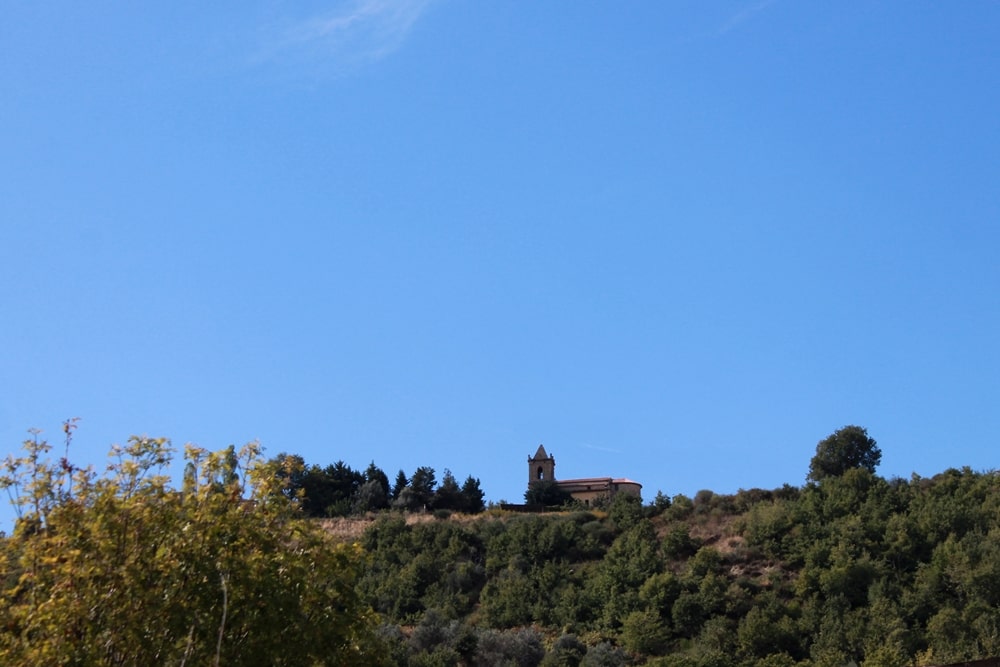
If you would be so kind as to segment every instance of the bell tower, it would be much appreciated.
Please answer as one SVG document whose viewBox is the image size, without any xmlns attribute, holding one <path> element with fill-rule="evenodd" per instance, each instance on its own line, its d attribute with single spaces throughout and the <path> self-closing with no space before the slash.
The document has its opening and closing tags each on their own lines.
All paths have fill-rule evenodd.
<svg viewBox="0 0 1000 667">
<path fill-rule="evenodd" d="M 529 469 L 529 485 L 535 482 L 555 480 L 554 470 L 555 466 L 555 459 L 547 453 L 543 445 L 540 444 L 534 456 L 528 459 Z"/>
</svg>

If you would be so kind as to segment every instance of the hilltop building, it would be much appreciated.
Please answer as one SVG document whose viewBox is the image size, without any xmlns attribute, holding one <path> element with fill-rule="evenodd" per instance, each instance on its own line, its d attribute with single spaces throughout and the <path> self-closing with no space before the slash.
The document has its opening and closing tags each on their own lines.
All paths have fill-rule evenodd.
<svg viewBox="0 0 1000 667">
<path fill-rule="evenodd" d="M 547 453 L 543 445 L 539 445 L 535 455 L 528 458 L 529 476 L 529 486 L 536 482 L 554 481 L 563 490 L 570 494 L 574 499 L 589 505 L 600 499 L 608 499 L 619 493 L 625 493 L 640 498 L 642 485 L 635 481 L 624 478 L 601 477 L 561 480 L 557 480 L 555 476 L 555 457 Z"/>
</svg>

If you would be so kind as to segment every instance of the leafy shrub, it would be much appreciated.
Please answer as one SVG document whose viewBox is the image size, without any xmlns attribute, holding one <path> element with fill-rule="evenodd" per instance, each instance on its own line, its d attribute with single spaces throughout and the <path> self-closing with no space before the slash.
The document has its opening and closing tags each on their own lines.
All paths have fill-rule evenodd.
<svg viewBox="0 0 1000 667">
<path fill-rule="evenodd" d="M 580 667 L 624 667 L 627 663 L 627 655 L 620 649 L 607 642 L 602 642 L 588 649 L 587 654 L 580 663 Z"/>
<path fill-rule="evenodd" d="M 689 529 L 686 525 L 680 524 L 674 526 L 664 537 L 662 545 L 663 555 L 667 558 L 673 560 L 677 560 L 689 557 L 698 551 L 699 543 L 694 539 L 690 535 Z"/>
<path fill-rule="evenodd" d="M 678 494 L 673 497 L 670 507 L 663 514 L 670 520 L 677 521 L 687 519 L 692 513 L 694 508 L 694 504 L 692 500 L 683 494 Z"/>
<path fill-rule="evenodd" d="M 554 643 L 552 649 L 545 657 L 542 663 L 543 667 L 578 667 L 581 661 L 587 653 L 587 647 L 575 634 L 562 634 Z"/>
<path fill-rule="evenodd" d="M 509 631 L 485 630 L 479 633 L 475 657 L 475 664 L 484 667 L 507 667 L 511 664 L 515 667 L 535 667 L 540 664 L 545 655 L 545 651 L 542 642 L 542 637 L 536 630 L 529 628 Z"/>
<path fill-rule="evenodd" d="M 189 446 L 184 453 L 188 463 L 183 490 L 172 489 L 164 473 L 173 457 L 167 440 L 133 436 L 125 446 L 113 448 L 104 474 L 74 467 L 65 457 L 57 464 L 44 459 L 50 446 L 36 440 L 27 441 L 25 457 L 8 460 L 0 486 L 25 492 L 16 502 L 20 517 L 14 536 L 0 540 L 0 562 L 12 569 L 18 583 L 0 599 L 0 663 L 10 666 L 52 664 L 268 664 L 278 662 L 315 665 L 378 662 L 382 657 L 375 617 L 357 594 L 356 582 L 363 557 L 357 546 L 333 544 L 317 525 L 298 519 L 292 500 L 280 492 L 278 470 L 262 461 L 258 444 L 211 453 Z"/>
<path fill-rule="evenodd" d="M 622 629 L 622 637 L 625 648 L 633 652 L 646 655 L 658 655 L 664 652 L 668 644 L 669 634 L 659 614 L 653 611 L 635 611 L 628 615 L 624 621 Z"/>
</svg>

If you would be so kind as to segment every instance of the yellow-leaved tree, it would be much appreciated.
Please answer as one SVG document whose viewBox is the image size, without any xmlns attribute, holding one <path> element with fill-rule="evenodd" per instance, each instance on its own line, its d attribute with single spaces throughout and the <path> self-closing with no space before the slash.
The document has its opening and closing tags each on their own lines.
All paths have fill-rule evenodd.
<svg viewBox="0 0 1000 667">
<path fill-rule="evenodd" d="M 294 502 L 280 494 L 281 472 L 262 460 L 257 443 L 212 453 L 188 445 L 183 488 L 173 488 L 166 473 L 173 452 L 167 440 L 138 437 L 112 449 L 108 468 L 101 473 L 47 457 L 51 447 L 36 435 L 25 443 L 23 456 L 7 458 L 0 485 L 7 488 L 19 515 L 12 535 L 0 538 L 3 591 L 0 597 L 0 664 L 12 667 L 46 665 L 307 665 L 382 665 L 384 649 L 376 634 L 377 617 L 358 597 L 355 586 L 363 556 L 358 546 L 332 543 L 319 527 L 297 516 Z M 65 423 L 68 445 L 74 422 Z"/>
</svg>

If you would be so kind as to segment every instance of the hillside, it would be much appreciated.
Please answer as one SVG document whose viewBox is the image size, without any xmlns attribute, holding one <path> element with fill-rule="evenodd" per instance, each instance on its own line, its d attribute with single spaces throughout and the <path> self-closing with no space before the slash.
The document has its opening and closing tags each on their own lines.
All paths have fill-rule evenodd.
<svg viewBox="0 0 1000 667">
<path fill-rule="evenodd" d="M 718 495 L 708 491 L 647 507 L 620 495 L 604 512 L 581 509 L 532 515 L 491 510 L 480 516 L 383 514 L 328 524 L 343 539 L 358 540 L 371 557 L 359 586 L 364 599 L 382 615 L 398 664 L 629 664 L 729 666 L 758 665 L 924 665 L 945 664 L 1000 655 L 1000 479 L 996 474 L 952 469 L 931 478 L 885 480 L 865 469 L 851 469 L 804 486 Z"/>
<path fill-rule="evenodd" d="M 404 665 L 673 665 L 687 667 L 893 667 L 949 664 L 1000 656 L 1000 474 L 952 468 L 930 478 L 884 479 L 873 472 L 874 463 L 838 447 L 831 459 L 821 441 L 806 486 L 666 498 L 659 493 L 650 505 L 622 493 L 600 508 L 569 505 L 537 515 L 496 510 L 465 514 L 440 507 L 431 512 L 405 511 L 409 503 L 348 518 L 308 519 L 303 493 L 288 494 L 289 467 L 260 458 L 259 444 L 213 452 L 187 447 L 183 486 L 174 488 L 165 474 L 173 453 L 166 440 L 137 437 L 112 450 L 106 469 L 79 468 L 64 458 L 52 459 L 45 441 L 29 439 L 22 457 L 7 459 L 0 483 L 12 497 L 19 516 L 12 535 L 0 535 L 0 662 L 6 665 L 74 664 Z"/>
</svg>

